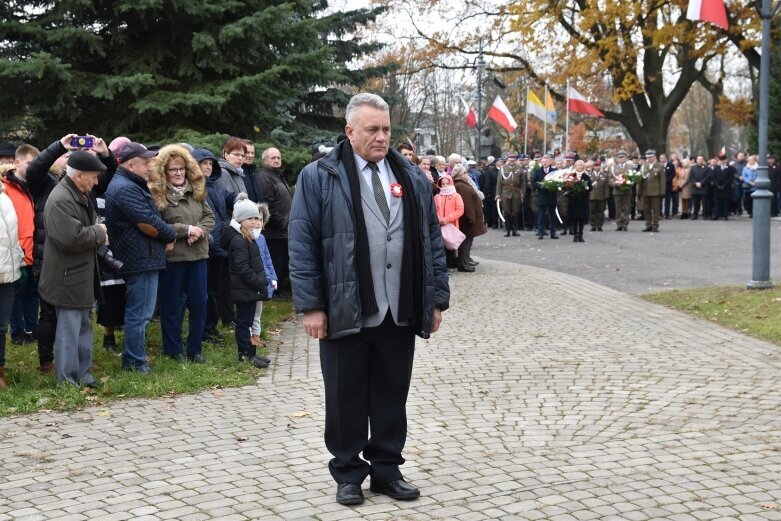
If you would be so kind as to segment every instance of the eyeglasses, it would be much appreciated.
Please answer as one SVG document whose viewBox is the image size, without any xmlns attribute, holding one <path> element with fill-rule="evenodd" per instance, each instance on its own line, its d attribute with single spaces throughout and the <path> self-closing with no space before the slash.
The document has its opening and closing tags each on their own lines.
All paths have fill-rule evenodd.
<svg viewBox="0 0 781 521">
<path fill-rule="evenodd" d="M 242 159 L 246 158 L 246 154 L 244 154 L 237 152 L 230 152 L 229 155 L 239 158 L 243 158 Z"/>
<path fill-rule="evenodd" d="M 177 167 L 179 168 L 169 168 L 165 171 L 169 174 L 185 174 L 186 172 L 186 168 L 182 167 Z"/>
</svg>

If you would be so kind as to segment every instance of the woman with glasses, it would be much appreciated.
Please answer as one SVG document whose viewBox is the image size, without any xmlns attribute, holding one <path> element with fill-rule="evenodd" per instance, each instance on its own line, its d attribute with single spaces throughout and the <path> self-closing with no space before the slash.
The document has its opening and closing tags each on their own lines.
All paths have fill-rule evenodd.
<svg viewBox="0 0 781 521">
<path fill-rule="evenodd" d="M 189 360 L 198 363 L 205 363 L 206 359 L 201 352 L 206 314 L 207 290 L 207 262 L 209 251 L 209 234 L 215 224 L 215 217 L 206 202 L 207 193 L 203 174 L 195 160 L 187 150 L 177 145 L 167 145 L 160 150 L 149 180 L 149 187 L 156 204 L 165 222 L 173 226 L 176 232 L 176 240 L 172 248 L 166 251 L 166 269 L 161 272 L 159 280 L 160 314 L 164 355 L 180 361 Z M 182 340 L 183 300 L 186 305 L 189 315 L 189 330 L 185 357 Z"/>
<path fill-rule="evenodd" d="M 246 157 L 246 143 L 242 139 L 235 137 L 229 137 L 223 145 L 223 157 L 219 161 L 222 171 L 222 175 L 220 181 L 225 188 L 230 192 L 236 194 L 246 192 L 246 189 L 244 181 L 243 164 Z"/>
</svg>

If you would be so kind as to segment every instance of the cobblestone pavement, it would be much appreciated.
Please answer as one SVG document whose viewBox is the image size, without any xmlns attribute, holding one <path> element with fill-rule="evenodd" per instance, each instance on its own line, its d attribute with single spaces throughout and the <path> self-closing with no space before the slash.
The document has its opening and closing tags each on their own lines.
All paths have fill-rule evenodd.
<svg viewBox="0 0 781 521">
<path fill-rule="evenodd" d="M 254 386 L 157 400 L 135 400 L 69 414 L 41 414 L 0 420 L 0 519 L 175 519 L 179 520 L 310 519 L 462 519 L 638 520 L 781 519 L 781 352 L 779 348 L 642 301 L 584 280 L 551 271 L 483 259 L 477 274 L 452 274 L 453 308 L 445 314 L 443 329 L 432 341 L 419 343 L 409 405 L 410 424 L 404 475 L 421 489 L 424 497 L 415 502 L 396 502 L 366 490 L 367 502 L 356 508 L 337 506 L 322 439 L 323 401 L 316 346 L 306 339 L 295 321 L 285 328 L 281 344 L 273 348 L 274 368 Z"/>
</svg>

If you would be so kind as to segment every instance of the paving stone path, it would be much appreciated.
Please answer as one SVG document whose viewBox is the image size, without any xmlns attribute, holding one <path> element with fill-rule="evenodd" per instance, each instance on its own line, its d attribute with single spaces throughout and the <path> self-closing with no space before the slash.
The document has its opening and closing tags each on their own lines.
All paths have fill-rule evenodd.
<svg viewBox="0 0 781 521">
<path fill-rule="evenodd" d="M 739 519 L 781 520 L 781 349 L 565 274 L 483 259 L 477 274 L 452 274 L 453 308 L 445 314 L 443 329 L 429 342 L 419 341 L 409 407 L 410 426 L 404 474 L 424 495 L 416 502 L 398 502 L 368 492 L 365 504 L 353 509 L 334 504 L 335 487 L 325 467 L 329 458 L 322 443 L 323 401 L 317 346 L 304 337 L 300 323 L 291 322 L 272 351 L 273 369 L 253 386 L 156 400 L 134 400 L 68 414 L 40 414 L 0 420 L 0 520 L 291 519 L 416 519 L 676 520 Z"/>
</svg>

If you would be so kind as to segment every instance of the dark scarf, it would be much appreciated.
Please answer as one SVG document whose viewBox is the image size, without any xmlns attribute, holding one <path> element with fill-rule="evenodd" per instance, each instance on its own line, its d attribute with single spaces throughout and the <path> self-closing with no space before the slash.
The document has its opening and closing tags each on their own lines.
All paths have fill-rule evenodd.
<svg viewBox="0 0 781 521">
<path fill-rule="evenodd" d="M 398 320 L 417 323 L 422 315 L 422 273 L 421 230 L 412 179 L 408 175 L 402 163 L 390 152 L 386 157 L 393 173 L 403 190 L 402 200 L 404 216 L 404 247 L 402 263 L 398 309 Z M 347 139 L 338 146 L 337 157 L 344 165 L 349 183 L 353 207 L 356 236 L 355 260 L 362 314 L 367 315 L 375 314 L 379 311 L 374 294 L 367 229 L 362 206 L 359 174 L 355 162 L 351 145 Z"/>
</svg>

